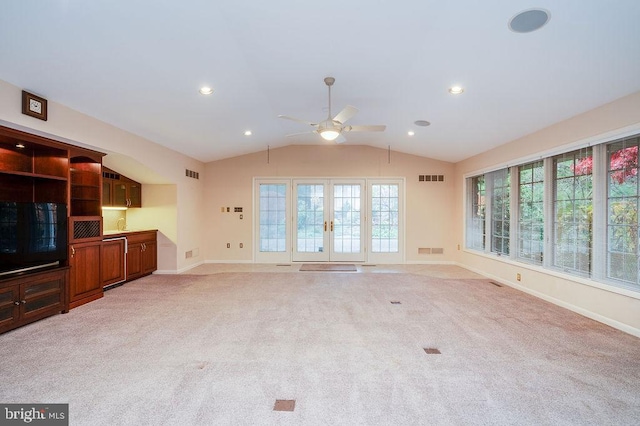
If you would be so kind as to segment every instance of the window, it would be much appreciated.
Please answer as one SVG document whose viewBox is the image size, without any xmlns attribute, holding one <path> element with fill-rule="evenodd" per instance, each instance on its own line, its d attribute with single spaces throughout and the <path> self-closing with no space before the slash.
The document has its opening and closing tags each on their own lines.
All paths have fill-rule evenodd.
<svg viewBox="0 0 640 426">
<path fill-rule="evenodd" d="M 399 184 L 374 184 L 370 187 L 372 192 L 371 201 L 372 205 L 371 210 L 372 223 L 371 230 L 371 251 L 374 253 L 399 253 Z"/>
<path fill-rule="evenodd" d="M 510 229 L 510 176 L 509 169 L 502 169 L 487 175 L 487 181 L 490 182 L 491 234 L 491 251 L 503 255 L 509 255 L 510 237 L 509 238 Z"/>
<path fill-rule="evenodd" d="M 467 228 L 466 247 L 473 249 L 492 252 L 502 255 L 509 255 L 510 207 L 510 176 L 509 169 L 503 169 L 497 171 L 473 177 L 468 179 L 468 198 L 471 209 L 467 215 Z M 491 236 L 487 247 L 487 234 Z"/>
<path fill-rule="evenodd" d="M 286 184 L 259 184 L 259 197 L 260 215 L 259 222 L 260 228 L 259 232 L 260 238 L 259 248 L 261 252 L 285 252 L 286 248 Z"/>
<path fill-rule="evenodd" d="M 517 258 L 542 265 L 543 258 L 544 236 L 544 161 L 538 161 L 533 163 L 523 165 L 518 168 L 518 245 Z"/>
<path fill-rule="evenodd" d="M 581 275 L 590 275 L 592 265 L 593 181 L 592 177 L 593 161 L 592 148 L 587 148 L 558 156 L 553 158 L 554 178 L 553 221 L 554 249 L 553 266 L 563 270 Z"/>
<path fill-rule="evenodd" d="M 638 284 L 638 269 L 639 261 L 638 238 L 638 216 L 639 202 L 638 179 L 638 138 L 633 138 L 612 143 L 607 146 L 607 263 L 607 277 L 613 279 L 632 284 Z"/>
<path fill-rule="evenodd" d="M 470 210 L 468 212 L 468 219 L 466 241 L 466 246 L 471 249 L 484 250 L 485 246 L 486 227 L 485 224 L 485 179 L 483 174 L 469 179 L 469 194 L 468 194 Z"/>
<path fill-rule="evenodd" d="M 627 138 L 606 142 L 528 163 L 467 178 L 467 194 L 465 248 L 506 255 L 514 260 L 530 263 L 640 292 L 640 196 L 639 165 L 640 135 L 636 134 Z M 510 171 L 517 172 L 517 181 L 510 184 Z M 510 250 L 511 236 L 518 249 Z M 510 205 L 518 215 L 510 216 Z M 510 234 L 510 227 L 517 231 Z"/>
</svg>

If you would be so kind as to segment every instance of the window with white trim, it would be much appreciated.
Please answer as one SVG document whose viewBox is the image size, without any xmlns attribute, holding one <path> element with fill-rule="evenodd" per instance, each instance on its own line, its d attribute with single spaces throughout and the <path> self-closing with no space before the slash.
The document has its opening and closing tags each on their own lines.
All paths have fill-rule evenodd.
<svg viewBox="0 0 640 426">
<path fill-rule="evenodd" d="M 562 270 L 584 276 L 590 276 L 592 271 L 593 207 L 593 177 L 592 172 L 593 156 L 592 149 L 588 147 L 583 149 L 560 155 L 553 158 L 553 182 L 554 186 L 553 203 L 554 216 L 553 221 L 553 266 Z"/>
<path fill-rule="evenodd" d="M 614 142 L 607 146 L 607 277 L 616 280 L 635 285 L 639 284 L 639 262 L 638 231 L 639 225 L 638 218 L 639 204 L 640 200 L 638 186 L 638 159 L 639 137 Z"/>
<path fill-rule="evenodd" d="M 490 188 L 490 200 L 491 222 L 490 226 L 491 232 L 491 252 L 503 255 L 509 255 L 510 249 L 510 174 L 509 169 L 503 169 L 487 174 L 486 178 Z"/>
<path fill-rule="evenodd" d="M 259 184 L 259 234 L 260 238 L 259 249 L 262 252 L 285 252 L 286 248 L 286 214 L 287 188 L 286 184 L 271 183 Z"/>
<path fill-rule="evenodd" d="M 486 229 L 485 218 L 485 179 L 484 175 L 480 175 L 468 179 L 468 203 L 469 207 L 467 219 L 466 247 L 478 250 L 484 250 L 485 246 Z"/>
<path fill-rule="evenodd" d="M 544 161 L 535 161 L 518 167 L 518 245 L 517 256 L 519 259 L 537 264 L 542 264 L 544 249 Z"/>
</svg>

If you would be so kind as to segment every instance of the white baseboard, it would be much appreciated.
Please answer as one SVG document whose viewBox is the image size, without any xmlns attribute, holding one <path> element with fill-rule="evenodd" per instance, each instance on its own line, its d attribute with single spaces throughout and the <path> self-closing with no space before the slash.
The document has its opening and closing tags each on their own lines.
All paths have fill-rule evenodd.
<svg viewBox="0 0 640 426">
<path fill-rule="evenodd" d="M 189 265 L 183 268 L 174 270 L 157 270 L 153 272 L 154 274 L 163 275 L 171 275 L 180 274 L 188 271 L 205 263 L 205 262 L 201 261 L 194 264 L 190 265 Z"/>
<path fill-rule="evenodd" d="M 418 264 L 429 265 L 456 265 L 456 262 L 452 261 L 418 261 L 412 260 L 410 261 L 405 261 L 405 264 L 415 264 L 420 265 Z"/>
<path fill-rule="evenodd" d="M 615 320 L 563 301 L 531 289 L 514 282 L 489 274 L 484 271 L 456 262 L 456 265 L 511 287 L 549 302 L 577 313 L 586 317 L 610 326 L 619 330 L 640 338 L 640 329 L 628 325 Z"/>
<path fill-rule="evenodd" d="M 251 264 L 256 263 L 252 260 L 207 260 L 203 263 L 210 264 Z"/>
</svg>

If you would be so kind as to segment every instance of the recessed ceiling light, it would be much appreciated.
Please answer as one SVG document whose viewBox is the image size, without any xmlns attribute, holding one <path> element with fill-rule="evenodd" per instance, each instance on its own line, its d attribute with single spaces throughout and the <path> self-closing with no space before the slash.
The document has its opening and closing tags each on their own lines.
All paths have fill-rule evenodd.
<svg viewBox="0 0 640 426">
<path fill-rule="evenodd" d="M 413 123 L 418 126 L 425 127 L 429 126 L 431 123 L 429 121 L 425 120 L 417 120 Z"/>
<path fill-rule="evenodd" d="M 535 31 L 541 28 L 549 22 L 550 18 L 550 12 L 544 9 L 530 9 L 518 13 L 509 20 L 508 26 L 511 31 L 518 33 L 527 33 Z"/>
<path fill-rule="evenodd" d="M 455 95 L 460 94 L 464 92 L 464 89 L 460 86 L 453 86 L 448 89 L 448 90 L 450 93 Z"/>
<path fill-rule="evenodd" d="M 246 130 L 244 133 L 245 136 L 249 136 L 252 135 L 252 131 L 250 130 Z"/>
<path fill-rule="evenodd" d="M 415 134 L 415 132 L 413 131 L 408 131 L 408 136 L 414 136 Z"/>
<path fill-rule="evenodd" d="M 199 93 L 203 94 L 204 95 L 208 95 L 213 93 L 213 89 L 207 86 L 204 86 L 199 89 Z"/>
</svg>

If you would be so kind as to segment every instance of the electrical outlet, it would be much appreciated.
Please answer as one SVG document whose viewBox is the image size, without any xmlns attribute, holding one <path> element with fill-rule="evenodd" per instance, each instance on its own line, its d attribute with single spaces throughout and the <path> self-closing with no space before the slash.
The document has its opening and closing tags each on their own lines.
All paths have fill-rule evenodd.
<svg viewBox="0 0 640 426">
<path fill-rule="evenodd" d="M 231 246 L 231 244 L 229 243 L 227 243 L 227 248 L 230 248 Z"/>
<path fill-rule="evenodd" d="M 521 274 L 519 273 L 517 273 L 516 276 L 517 281 L 521 281 Z"/>
</svg>

